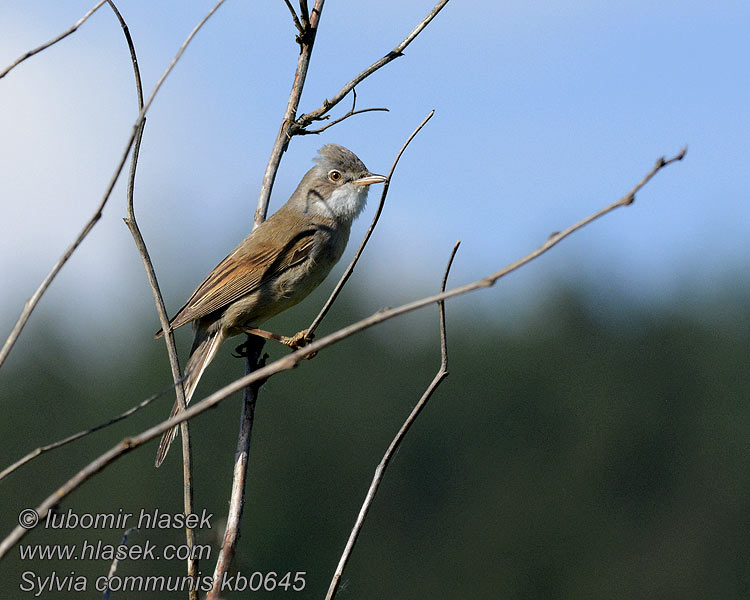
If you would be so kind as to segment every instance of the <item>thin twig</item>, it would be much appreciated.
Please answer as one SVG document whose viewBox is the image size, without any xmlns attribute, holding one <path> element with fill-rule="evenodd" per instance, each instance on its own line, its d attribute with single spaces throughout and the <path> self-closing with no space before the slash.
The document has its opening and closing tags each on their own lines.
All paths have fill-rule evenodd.
<svg viewBox="0 0 750 600">
<path fill-rule="evenodd" d="M 136 172 L 142 138 L 146 122 L 145 117 L 141 122 L 134 142 L 127 188 L 127 209 L 128 217 L 124 220 L 132 235 L 137 249 L 142 259 L 163 331 L 167 332 L 164 336 L 175 388 L 177 400 L 184 409 L 186 405 L 184 387 L 182 383 L 182 376 L 173 333 L 168 326 L 169 320 L 154 268 L 144 239 L 137 223 L 134 207 L 134 193 Z M 184 514 L 188 515 L 194 513 L 194 492 L 192 466 L 192 453 L 189 423 L 180 424 L 183 456 L 183 504 Z M 108 0 L 111 7 L 120 22 L 130 50 L 136 85 L 139 112 L 143 110 L 144 103 L 140 72 L 135 48 L 126 23 L 112 0 Z M 199 570 L 198 560 L 192 551 L 187 556 L 187 576 L 197 578 Z M 191 551 L 195 545 L 195 534 L 192 528 L 186 527 L 186 544 Z M 189 600 L 198 600 L 198 591 L 191 588 L 189 592 Z"/>
<path fill-rule="evenodd" d="M 138 131 L 156 95 L 166 79 L 181 57 L 187 47 L 199 30 L 226 0 L 219 0 L 215 5 L 190 33 L 167 68 L 161 76 L 139 114 L 134 124 L 129 138 L 115 171 L 110 180 L 104 194 L 91 218 L 87 221 L 77 237 L 58 260 L 33 294 L 26 302 L 12 330 L 0 351 L 0 367 L 2 366 L 39 301 L 51 283 L 68 260 L 100 219 L 104 208 L 124 167 Z"/>
<path fill-rule="evenodd" d="M 27 454 L 17 461 L 0 472 L 0 481 L 27 463 L 39 456 L 45 453 L 66 445 L 81 438 L 112 425 L 126 418 L 149 405 L 149 404 L 165 395 L 174 391 L 175 386 L 173 385 L 149 397 L 117 416 L 90 428 L 76 433 L 55 442 L 37 448 Z"/>
<path fill-rule="evenodd" d="M 87 480 L 123 455 L 159 436 L 184 421 L 192 418 L 219 404 L 225 398 L 249 385 L 266 379 L 276 374 L 293 368 L 308 356 L 366 329 L 385 321 L 416 310 L 428 305 L 494 285 L 497 280 L 535 259 L 578 230 L 600 217 L 620 207 L 632 204 L 636 193 L 652 179 L 656 173 L 668 165 L 683 159 L 687 149 L 683 149 L 679 154 L 668 159 L 662 157 L 650 171 L 622 198 L 565 229 L 550 236 L 545 243 L 524 257 L 485 277 L 467 284 L 393 308 L 381 310 L 366 318 L 345 327 L 284 356 L 270 364 L 236 380 L 189 407 L 184 411 L 142 432 L 136 436 L 126 438 L 85 466 L 47 498 L 37 507 L 36 512 L 40 520 L 46 519 L 50 510 Z M 4 556 L 28 531 L 19 524 L 0 544 L 0 559 Z"/>
<path fill-rule="evenodd" d="M 304 28 L 298 17 L 294 8 L 291 4 L 290 0 L 284 0 L 292 16 L 295 26 L 300 34 L 304 34 Z"/>
<path fill-rule="evenodd" d="M 313 130 L 304 129 L 298 132 L 299 135 L 316 135 L 321 133 L 339 123 L 353 116 L 370 112 L 389 112 L 389 109 L 384 107 L 373 107 L 369 108 L 356 110 L 351 110 L 341 117 L 320 128 Z"/>
<path fill-rule="evenodd" d="M 440 326 L 441 356 L 441 369 L 447 373 L 448 363 L 447 340 L 446 321 L 445 316 L 444 301 L 438 301 Z M 444 292 L 446 287 L 449 273 L 456 254 L 462 241 L 458 240 L 453 247 L 441 284 L 441 292 Z"/>
<path fill-rule="evenodd" d="M 355 115 L 364 113 L 378 111 L 389 112 L 389 109 L 383 107 L 355 110 L 357 97 L 356 93 L 356 89 L 352 89 L 353 97 L 352 106 L 349 111 L 339 118 L 320 128 L 312 130 L 308 129 L 303 129 L 298 132 L 299 135 L 304 135 L 319 134 L 331 127 Z M 328 119 L 330 115 L 327 115 L 321 119 Z"/>
<path fill-rule="evenodd" d="M 120 24 L 126 39 L 127 44 L 130 52 L 133 68 L 137 95 L 137 99 L 139 111 L 143 108 L 144 102 L 143 90 L 140 71 L 134 44 L 128 26 L 117 7 L 112 0 L 106 0 L 114 13 Z"/>
<path fill-rule="evenodd" d="M 186 406 L 183 382 L 184 378 L 181 373 L 173 332 L 168 326 L 169 321 L 163 299 L 153 265 L 144 240 L 136 220 L 133 203 L 135 175 L 145 120 L 143 120 L 136 138 L 132 156 L 131 167 L 127 193 L 128 197 L 127 204 L 128 217 L 123 219 L 132 234 L 137 250 L 141 256 L 163 330 L 171 369 L 175 384 L 176 398 L 184 410 Z M 192 451 L 189 425 L 187 422 L 180 425 L 183 460 L 183 504 L 184 514 L 188 515 L 194 513 L 192 455 Z M 188 576 L 198 577 L 198 559 L 190 552 L 187 559 L 188 569 Z M 195 543 L 195 536 L 192 528 L 186 527 L 186 543 L 191 550 Z M 190 589 L 189 594 L 190 600 L 197 600 L 198 596 L 197 590 Z"/>
<path fill-rule="evenodd" d="M 297 118 L 290 130 L 289 135 L 295 135 L 315 121 L 320 120 L 352 90 L 362 81 L 387 64 L 403 55 L 403 51 L 415 39 L 450 0 L 441 0 L 419 24 L 390 52 L 364 70 L 342 87 L 332 98 L 328 99 L 317 109 L 309 113 L 304 114 Z"/>
<path fill-rule="evenodd" d="M 380 216 L 382 212 L 392 176 L 401 157 L 404 152 L 413 139 L 432 117 L 435 111 L 433 109 L 415 129 L 402 146 L 392 164 L 382 191 L 380 201 L 374 216 L 368 229 L 363 239 L 352 260 L 332 292 L 322 309 L 307 329 L 306 338 L 311 339 L 313 333 L 327 313 L 343 287 L 353 272 L 356 265 L 378 222 Z"/>
<path fill-rule="evenodd" d="M 306 25 L 304 34 L 299 35 L 300 51 L 292 88 L 282 122 L 271 152 L 264 175 L 254 220 L 256 227 L 265 220 L 271 193 L 282 155 L 286 151 L 290 137 L 289 131 L 295 120 L 298 107 L 306 77 L 323 5 L 325 0 L 316 0 L 311 17 L 305 20 Z M 301 6 L 304 20 L 304 11 Z"/>
<path fill-rule="evenodd" d="M 14 68 L 29 58 L 41 52 L 72 34 L 108 0 L 101 0 L 92 8 L 68 30 L 38 47 L 25 53 L 2 71 L 0 74 L 0 79 L 6 76 Z"/>
<path fill-rule="evenodd" d="M 441 356 L 440 366 L 435 376 L 399 430 L 387 449 L 376 469 L 373 478 L 331 582 L 325 600 L 332 600 L 336 594 L 343 571 L 347 563 L 386 470 L 396 451 L 411 427 L 439 385 L 448 375 L 447 367 L 448 363 L 447 342 L 444 301 L 438 301 Z M 441 292 L 445 291 L 448 276 L 455 256 L 460 244 L 459 240 L 453 247 L 442 279 Z"/>
</svg>

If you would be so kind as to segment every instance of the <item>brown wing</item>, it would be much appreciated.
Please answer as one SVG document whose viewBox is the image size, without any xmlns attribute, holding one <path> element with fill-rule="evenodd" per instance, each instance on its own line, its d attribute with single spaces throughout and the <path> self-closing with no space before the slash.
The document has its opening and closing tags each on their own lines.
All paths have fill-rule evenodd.
<svg viewBox="0 0 750 600">
<path fill-rule="evenodd" d="M 265 282 L 277 276 L 284 271 L 306 260 L 312 250 L 316 229 L 312 228 L 298 233 L 295 237 L 279 236 L 269 239 L 259 229 L 244 241 L 211 272 L 195 291 L 184 306 L 170 322 L 173 329 L 200 318 L 224 307 L 245 295 L 252 292 Z"/>
</svg>

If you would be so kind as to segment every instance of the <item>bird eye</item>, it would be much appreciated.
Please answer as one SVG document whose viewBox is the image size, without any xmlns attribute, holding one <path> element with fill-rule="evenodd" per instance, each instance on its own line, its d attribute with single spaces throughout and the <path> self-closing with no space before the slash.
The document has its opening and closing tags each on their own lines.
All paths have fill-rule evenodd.
<svg viewBox="0 0 750 600">
<path fill-rule="evenodd" d="M 331 170 L 328 175 L 328 176 L 331 181 L 336 183 L 342 180 L 343 176 L 340 171 L 336 170 Z"/>
</svg>

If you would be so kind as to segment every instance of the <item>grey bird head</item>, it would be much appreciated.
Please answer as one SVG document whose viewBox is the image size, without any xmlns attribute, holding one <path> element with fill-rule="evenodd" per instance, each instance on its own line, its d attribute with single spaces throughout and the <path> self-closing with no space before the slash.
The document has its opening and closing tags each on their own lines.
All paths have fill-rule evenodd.
<svg viewBox="0 0 750 600">
<path fill-rule="evenodd" d="M 307 172 L 289 201 L 297 210 L 341 221 L 351 222 L 365 208 L 369 186 L 386 181 L 386 177 L 372 174 L 355 154 L 343 146 L 329 143 L 319 150 L 319 156 L 315 159 L 316 165 Z"/>
</svg>

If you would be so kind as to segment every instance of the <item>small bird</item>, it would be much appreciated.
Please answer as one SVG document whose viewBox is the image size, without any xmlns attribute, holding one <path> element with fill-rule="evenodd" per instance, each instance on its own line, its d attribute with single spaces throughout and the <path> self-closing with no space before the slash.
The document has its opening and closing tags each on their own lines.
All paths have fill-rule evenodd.
<svg viewBox="0 0 750 600">
<path fill-rule="evenodd" d="M 267 333 L 256 329 L 261 323 L 300 302 L 322 282 L 343 254 L 348 240 L 352 223 L 365 206 L 370 185 L 387 181 L 385 176 L 372 174 L 354 153 L 340 145 L 328 144 L 321 148 L 313 166 L 304 176 L 292 196 L 280 209 L 248 235 L 231 253 L 214 268 L 170 322 L 171 330 L 191 322 L 193 326 L 194 340 L 185 371 L 185 403 L 189 402 L 204 371 L 226 339 L 244 333 Z M 159 467 L 176 435 L 178 426 L 163 434 L 154 464 Z M 305 331 L 290 338 L 272 337 L 295 348 L 304 337 Z M 172 417 L 182 409 L 177 401 L 172 410 Z M 161 329 L 155 337 L 164 335 Z"/>
</svg>

